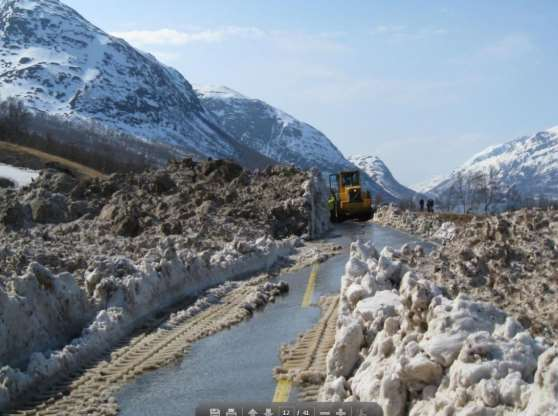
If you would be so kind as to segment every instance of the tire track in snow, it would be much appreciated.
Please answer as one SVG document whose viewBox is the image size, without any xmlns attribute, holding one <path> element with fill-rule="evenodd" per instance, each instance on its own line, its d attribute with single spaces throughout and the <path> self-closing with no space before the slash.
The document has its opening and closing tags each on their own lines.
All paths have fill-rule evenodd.
<svg viewBox="0 0 558 416">
<path fill-rule="evenodd" d="M 278 389 L 276 396 L 280 389 L 284 389 L 285 379 L 289 383 L 296 385 L 299 389 L 298 401 L 316 401 L 325 375 L 327 354 L 333 345 L 335 339 L 337 315 L 337 310 L 340 298 L 336 295 L 327 297 L 321 299 L 320 304 L 322 311 L 322 317 L 316 325 L 300 337 L 295 344 L 282 347 L 281 354 L 282 367 L 276 371 L 276 376 L 278 380 Z"/>
<path fill-rule="evenodd" d="M 138 335 L 122 342 L 121 346 L 102 359 L 84 366 L 79 370 L 49 384 L 44 390 L 24 398 L 16 408 L 6 415 L 34 415 L 38 416 L 57 415 L 78 415 L 82 414 L 106 416 L 118 415 L 118 405 L 113 396 L 115 392 L 135 378 L 148 371 L 160 368 L 180 358 L 189 351 L 194 342 L 241 322 L 251 316 L 251 312 L 245 308 L 246 298 L 255 293 L 266 279 L 258 279 L 249 281 L 225 295 L 218 304 L 213 305 L 193 316 L 184 315 L 169 319 L 152 332 Z"/>
</svg>

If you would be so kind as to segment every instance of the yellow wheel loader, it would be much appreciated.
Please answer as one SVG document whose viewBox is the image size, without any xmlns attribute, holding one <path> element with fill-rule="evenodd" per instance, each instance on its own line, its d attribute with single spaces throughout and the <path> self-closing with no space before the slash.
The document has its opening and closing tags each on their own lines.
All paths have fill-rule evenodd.
<svg viewBox="0 0 558 416">
<path fill-rule="evenodd" d="M 354 218 L 364 220 L 372 219 L 374 212 L 372 205 L 372 199 L 369 191 L 363 191 L 361 185 L 359 171 L 347 171 L 330 175 L 329 179 L 330 191 L 330 197 L 328 203 L 332 222 L 340 222 L 346 219 Z"/>
</svg>

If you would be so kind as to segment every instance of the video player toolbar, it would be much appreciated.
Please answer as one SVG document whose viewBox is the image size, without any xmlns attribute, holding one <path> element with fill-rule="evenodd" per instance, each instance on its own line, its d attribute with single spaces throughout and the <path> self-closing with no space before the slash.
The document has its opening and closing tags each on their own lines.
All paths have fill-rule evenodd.
<svg viewBox="0 0 558 416">
<path fill-rule="evenodd" d="M 382 409 L 375 403 L 352 402 L 342 403 L 262 403 L 240 402 L 233 403 L 221 402 L 208 402 L 200 404 L 196 410 L 196 416 L 382 416 Z"/>
</svg>

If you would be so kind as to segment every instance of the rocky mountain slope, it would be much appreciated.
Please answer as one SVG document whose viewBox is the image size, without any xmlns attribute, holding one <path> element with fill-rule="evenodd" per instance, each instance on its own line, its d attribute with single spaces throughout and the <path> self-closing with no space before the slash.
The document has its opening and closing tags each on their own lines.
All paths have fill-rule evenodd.
<svg viewBox="0 0 558 416">
<path fill-rule="evenodd" d="M 491 147 L 476 155 L 461 167 L 455 171 L 447 178 L 433 187 L 429 191 L 435 194 L 440 194 L 449 189 L 459 173 L 468 176 L 480 173 L 487 173 L 492 169 L 495 174 L 496 182 L 499 189 L 505 191 L 513 188 L 523 196 L 532 197 L 543 197 L 551 199 L 558 199 L 558 126 L 527 137 L 521 137 L 501 145 Z"/>
<path fill-rule="evenodd" d="M 122 40 L 109 35 L 90 23 L 72 9 L 57 0 L 0 0 L 0 90 L 3 98 L 13 97 L 19 99 L 30 109 L 71 120 L 92 120 L 110 128 L 141 138 L 174 146 L 189 153 L 217 158 L 230 158 L 252 165 L 266 165 L 268 160 L 237 141 L 222 129 L 203 107 L 188 81 L 177 71 L 158 62 L 153 56 L 138 51 Z"/>
<path fill-rule="evenodd" d="M 416 192 L 400 184 L 394 177 L 391 172 L 382 160 L 376 156 L 364 155 L 356 155 L 348 157 L 348 160 L 366 173 L 369 177 L 390 194 L 400 200 L 407 200 L 412 199 L 416 196 Z"/>
</svg>

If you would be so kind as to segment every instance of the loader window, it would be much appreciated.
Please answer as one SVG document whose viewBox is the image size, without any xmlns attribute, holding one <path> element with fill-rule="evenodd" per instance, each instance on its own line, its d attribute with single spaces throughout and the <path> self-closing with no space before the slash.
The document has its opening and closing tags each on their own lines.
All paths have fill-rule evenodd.
<svg viewBox="0 0 558 416">
<path fill-rule="evenodd" d="M 354 173 L 350 173 L 344 174 L 343 178 L 343 182 L 345 187 L 358 186 L 360 185 L 359 177 L 359 173 L 357 172 L 352 172 Z"/>
<path fill-rule="evenodd" d="M 337 174 L 334 174 L 330 175 L 330 191 L 334 193 L 337 193 L 339 190 L 339 178 Z"/>
</svg>

